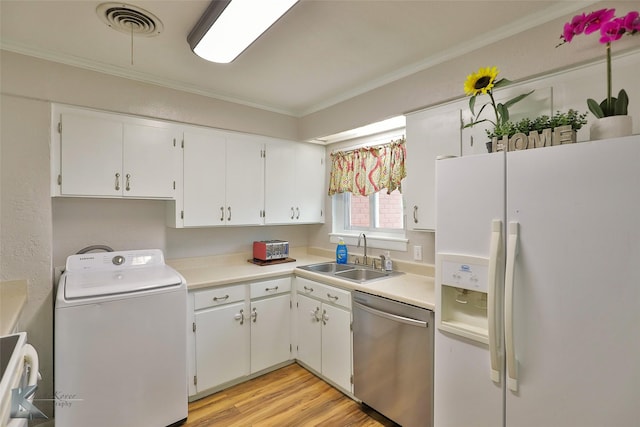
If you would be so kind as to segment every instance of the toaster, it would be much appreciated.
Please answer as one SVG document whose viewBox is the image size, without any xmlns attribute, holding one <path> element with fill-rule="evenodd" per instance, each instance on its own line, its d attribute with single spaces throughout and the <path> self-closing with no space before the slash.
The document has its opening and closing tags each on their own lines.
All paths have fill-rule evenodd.
<svg viewBox="0 0 640 427">
<path fill-rule="evenodd" d="M 259 260 L 265 261 L 283 259 L 289 258 L 289 244 L 287 241 L 277 240 L 268 240 L 264 241 L 253 241 L 253 258 Z"/>
</svg>

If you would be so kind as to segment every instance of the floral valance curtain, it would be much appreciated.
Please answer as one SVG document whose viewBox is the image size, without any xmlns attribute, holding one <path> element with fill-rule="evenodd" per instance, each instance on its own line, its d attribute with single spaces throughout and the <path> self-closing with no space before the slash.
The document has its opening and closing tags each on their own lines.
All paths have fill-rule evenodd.
<svg viewBox="0 0 640 427">
<path fill-rule="evenodd" d="M 330 154 L 332 164 L 330 176 L 329 191 L 330 196 L 336 193 L 350 192 L 358 195 L 367 196 L 387 188 L 387 195 L 396 189 L 401 190 L 401 180 L 406 177 L 405 162 L 406 154 L 405 139 L 401 138 L 379 146 L 361 148 L 349 151 L 341 151 Z"/>
</svg>

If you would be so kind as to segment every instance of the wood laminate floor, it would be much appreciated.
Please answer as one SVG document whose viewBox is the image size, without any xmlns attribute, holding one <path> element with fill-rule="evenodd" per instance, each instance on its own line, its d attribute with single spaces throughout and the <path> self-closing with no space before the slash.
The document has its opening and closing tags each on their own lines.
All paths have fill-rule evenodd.
<svg viewBox="0 0 640 427">
<path fill-rule="evenodd" d="M 272 426 L 309 427 L 313 426 L 336 427 L 397 427 L 397 425 L 369 408 L 354 401 L 297 364 L 292 364 L 262 376 L 190 403 L 188 419 L 184 427 L 203 427 L 207 426 L 226 427 L 249 427 Z"/>
</svg>

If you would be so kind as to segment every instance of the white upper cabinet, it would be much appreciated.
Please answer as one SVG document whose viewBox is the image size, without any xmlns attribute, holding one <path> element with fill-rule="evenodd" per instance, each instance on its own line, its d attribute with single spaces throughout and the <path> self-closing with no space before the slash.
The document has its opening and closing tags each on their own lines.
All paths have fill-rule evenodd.
<svg viewBox="0 0 640 427">
<path fill-rule="evenodd" d="M 264 143 L 261 137 L 239 134 L 231 134 L 227 137 L 226 154 L 226 220 L 228 225 L 258 225 L 263 224 L 264 201 Z"/>
<path fill-rule="evenodd" d="M 226 166 L 226 140 L 223 133 L 208 130 L 204 131 L 186 130 L 184 134 L 183 173 L 183 226 L 225 225 Z"/>
<path fill-rule="evenodd" d="M 175 125 L 144 119 L 136 119 L 118 115 L 71 108 L 61 108 L 53 113 L 53 124 L 56 128 L 52 145 L 52 195 L 59 196 L 117 197 L 174 199 L 176 192 L 176 182 L 180 174 L 180 164 L 181 154 L 177 142 L 179 131 Z"/>
<path fill-rule="evenodd" d="M 325 176 L 325 148 L 319 145 L 275 140 L 268 140 L 266 147 L 265 172 L 265 224 L 274 224 L 319 223 L 324 222 Z"/>
<path fill-rule="evenodd" d="M 149 125 L 125 124 L 124 129 L 123 145 L 124 149 L 123 156 L 124 190 L 123 195 L 129 197 L 155 197 L 171 199 L 175 196 L 177 175 L 180 168 L 180 150 L 177 143 L 179 133 L 173 128 L 166 128 Z"/>
<path fill-rule="evenodd" d="M 260 225 L 263 221 L 264 189 L 263 185 L 264 167 L 264 142 L 258 137 L 207 129 L 193 128 L 184 130 L 184 163 L 183 200 L 181 212 L 175 218 L 182 218 L 182 225 L 178 220 L 176 225 L 187 227 L 233 225 Z"/>
<path fill-rule="evenodd" d="M 407 176 L 403 182 L 407 225 L 409 229 L 418 230 L 435 230 L 435 163 L 438 156 L 461 156 L 461 109 L 457 106 L 448 106 L 433 108 L 408 115 L 406 119 L 406 141 L 407 157 L 406 162 Z"/>
</svg>

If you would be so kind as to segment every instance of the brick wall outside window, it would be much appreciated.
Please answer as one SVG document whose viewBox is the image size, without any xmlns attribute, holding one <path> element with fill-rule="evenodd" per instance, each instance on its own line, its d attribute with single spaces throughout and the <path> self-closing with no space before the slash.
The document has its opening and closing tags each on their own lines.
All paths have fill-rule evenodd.
<svg viewBox="0 0 640 427">
<path fill-rule="evenodd" d="M 378 193 L 378 215 L 379 223 L 376 228 L 393 229 L 403 229 L 402 195 L 397 190 L 388 195 L 385 190 Z M 350 220 L 353 227 L 371 227 L 370 220 L 370 197 L 351 194 L 351 216 Z"/>
<path fill-rule="evenodd" d="M 351 225 L 354 227 L 370 227 L 370 222 L 369 213 L 370 205 L 369 196 L 362 196 L 354 194 L 351 194 Z"/>
<path fill-rule="evenodd" d="M 388 196 L 385 190 L 378 194 L 379 214 L 379 228 L 392 229 L 403 229 L 402 195 L 399 191 L 395 190 Z"/>
</svg>

